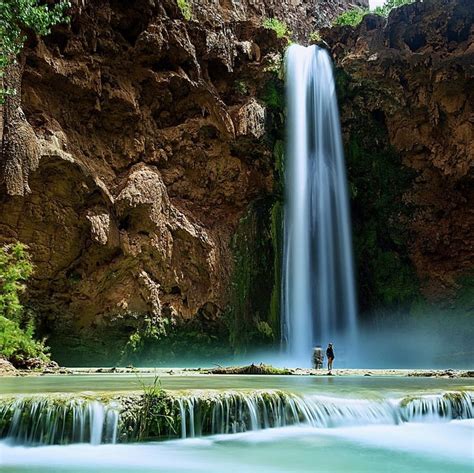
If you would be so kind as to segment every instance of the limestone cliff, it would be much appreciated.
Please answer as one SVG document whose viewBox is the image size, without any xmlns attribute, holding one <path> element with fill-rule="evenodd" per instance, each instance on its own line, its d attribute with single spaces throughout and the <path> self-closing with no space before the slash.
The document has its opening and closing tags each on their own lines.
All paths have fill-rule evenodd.
<svg viewBox="0 0 474 473">
<path fill-rule="evenodd" d="M 36 270 L 27 294 L 28 304 L 40 315 L 43 331 L 50 334 L 55 355 L 90 341 L 101 352 L 121 349 L 128 336 L 146 320 L 146 329 L 159 334 L 184 321 L 198 319 L 212 332 L 229 304 L 231 275 L 234 265 L 231 241 L 239 222 L 253 202 L 274 196 L 273 130 L 282 127 L 281 116 L 268 109 L 265 102 L 279 95 L 270 87 L 287 41 L 261 25 L 265 18 L 276 17 L 284 21 L 298 39 L 325 25 L 350 3 L 345 1 L 290 0 L 240 1 L 227 0 L 183 2 L 190 10 L 179 9 L 176 0 L 139 0 L 131 2 L 83 0 L 74 2 L 70 26 L 56 27 L 51 35 L 41 40 L 31 35 L 17 67 L 6 76 L 20 93 L 8 99 L 4 115 L 0 233 L 1 241 L 20 240 L 29 245 Z M 87 347 L 73 362 L 81 362 L 81 356 L 96 356 Z M 268 294 L 259 294 L 262 299 L 271 297 L 271 283 Z"/>
</svg>

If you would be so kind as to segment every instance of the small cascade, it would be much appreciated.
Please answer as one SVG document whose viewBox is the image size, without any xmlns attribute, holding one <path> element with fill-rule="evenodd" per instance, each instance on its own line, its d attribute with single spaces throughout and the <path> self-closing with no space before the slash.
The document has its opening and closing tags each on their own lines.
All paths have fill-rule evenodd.
<svg viewBox="0 0 474 473">
<path fill-rule="evenodd" d="M 474 418 L 474 409 L 472 397 L 469 393 L 462 392 L 458 393 L 453 392 L 442 395 L 430 395 L 414 398 L 405 398 L 399 403 L 400 407 L 402 419 L 407 422 L 436 421 L 442 419 L 470 419 Z"/>
<path fill-rule="evenodd" d="M 0 403 L 0 437 L 11 439 L 15 444 L 30 445 L 42 445 L 80 443 L 89 443 L 95 445 L 103 443 L 116 443 L 119 417 L 118 405 L 113 403 L 108 404 L 95 400 L 90 401 L 80 398 L 65 399 L 59 398 L 20 398 L 8 403 Z"/>
<path fill-rule="evenodd" d="M 110 401 L 89 400 L 78 397 L 65 398 L 25 398 L 9 400 L 0 400 L 0 437 L 20 445 L 34 445 L 84 443 L 97 444 L 181 436 L 183 438 L 217 434 L 228 434 L 301 424 L 321 428 L 333 428 L 349 426 L 382 424 L 395 425 L 406 422 L 444 421 L 454 419 L 474 419 L 473 397 L 470 393 L 459 392 L 399 399 L 375 400 L 350 399 L 319 396 L 303 396 L 277 391 L 229 392 L 204 391 L 180 395 L 162 394 L 156 403 L 143 403 L 143 396 L 126 396 Z M 152 430 L 143 430 L 144 425 Z"/>
</svg>

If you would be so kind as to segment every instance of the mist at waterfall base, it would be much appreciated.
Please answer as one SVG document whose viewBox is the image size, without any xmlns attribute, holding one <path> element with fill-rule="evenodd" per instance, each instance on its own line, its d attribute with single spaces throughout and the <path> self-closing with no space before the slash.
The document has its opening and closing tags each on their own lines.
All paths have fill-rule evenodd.
<svg viewBox="0 0 474 473">
<path fill-rule="evenodd" d="M 448 311 L 428 312 L 415 316 L 408 312 L 395 311 L 391 313 L 385 312 L 378 315 L 371 314 L 370 319 L 359 323 L 356 342 L 350 347 L 345 346 L 343 341 L 334 341 L 335 357 L 334 368 L 395 369 L 472 369 L 474 364 L 474 351 L 471 343 L 474 338 L 474 329 L 468 313 L 461 314 Z M 234 362 L 242 363 L 263 362 L 282 367 L 309 367 L 311 362 L 311 352 L 304 363 L 293 363 L 283 354 L 276 351 L 272 353 L 263 351 L 236 358 Z"/>
</svg>

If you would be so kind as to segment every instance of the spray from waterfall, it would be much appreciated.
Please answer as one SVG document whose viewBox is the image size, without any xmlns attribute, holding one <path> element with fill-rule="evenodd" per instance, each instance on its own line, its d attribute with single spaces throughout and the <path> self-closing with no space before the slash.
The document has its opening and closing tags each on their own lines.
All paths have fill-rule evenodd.
<svg viewBox="0 0 474 473">
<path fill-rule="evenodd" d="M 294 45 L 289 48 L 286 58 L 287 92 L 288 113 L 287 117 L 286 190 L 282 293 L 282 342 L 292 362 L 302 365 L 308 365 L 312 346 L 332 342 L 348 353 L 354 344 L 356 336 L 356 303 L 350 221 L 344 159 L 336 94 L 331 61 L 326 51 L 316 46 L 306 47 Z"/>
</svg>

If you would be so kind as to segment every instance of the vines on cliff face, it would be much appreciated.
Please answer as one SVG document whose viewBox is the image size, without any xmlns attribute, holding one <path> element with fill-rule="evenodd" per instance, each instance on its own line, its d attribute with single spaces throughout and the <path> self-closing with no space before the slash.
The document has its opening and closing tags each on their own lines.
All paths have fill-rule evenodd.
<svg viewBox="0 0 474 473">
<path fill-rule="evenodd" d="M 249 346 L 259 346 L 271 344 L 275 341 L 274 327 L 270 325 L 269 311 L 273 288 L 274 280 L 271 276 L 275 272 L 270 219 L 272 204 L 269 198 L 252 203 L 246 215 L 241 221 L 232 243 L 234 259 L 234 268 L 231 286 L 231 300 L 227 319 L 230 333 L 230 343 L 238 353 L 245 352 Z"/>
<path fill-rule="evenodd" d="M 284 115 L 285 99 L 281 63 L 270 75 L 261 92 L 261 98 L 267 106 L 267 135 L 268 145 L 273 147 L 273 192 L 255 201 L 250 205 L 246 215 L 242 218 L 232 243 L 234 263 L 230 293 L 230 301 L 226 316 L 229 329 L 231 345 L 237 353 L 243 353 L 250 347 L 270 346 L 278 344 L 280 337 L 281 276 L 283 240 L 284 146 Z"/>
</svg>

